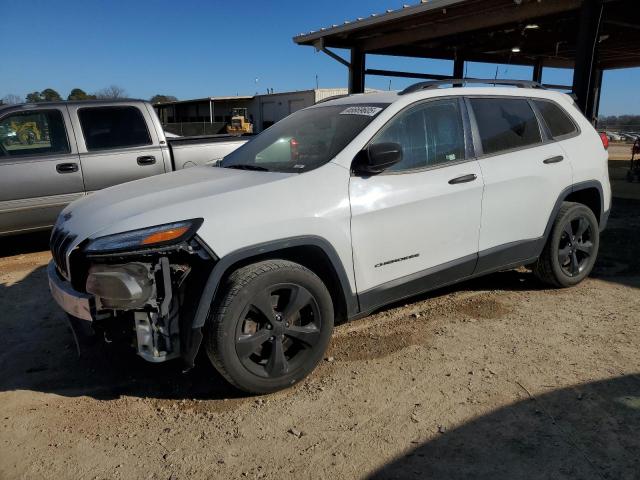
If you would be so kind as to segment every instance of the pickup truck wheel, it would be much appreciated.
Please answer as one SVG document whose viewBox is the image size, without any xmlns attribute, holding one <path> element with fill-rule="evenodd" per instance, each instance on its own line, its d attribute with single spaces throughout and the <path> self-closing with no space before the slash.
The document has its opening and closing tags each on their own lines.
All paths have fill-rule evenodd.
<svg viewBox="0 0 640 480">
<path fill-rule="evenodd" d="M 332 299 L 326 287 L 317 275 L 301 265 L 286 260 L 269 260 L 243 267 L 231 274 L 227 281 L 221 298 L 214 306 L 211 322 L 207 329 L 205 346 L 207 354 L 214 366 L 230 383 L 249 393 L 269 393 L 291 386 L 305 377 L 313 370 L 322 358 L 328 345 L 333 328 L 334 320 Z"/>
<path fill-rule="evenodd" d="M 543 282 L 556 287 L 569 287 L 577 284 L 589 275 L 595 263 L 599 245 L 599 227 L 593 211 L 581 203 L 563 202 L 555 221 L 549 238 L 541 256 L 534 266 L 534 274 Z"/>
</svg>

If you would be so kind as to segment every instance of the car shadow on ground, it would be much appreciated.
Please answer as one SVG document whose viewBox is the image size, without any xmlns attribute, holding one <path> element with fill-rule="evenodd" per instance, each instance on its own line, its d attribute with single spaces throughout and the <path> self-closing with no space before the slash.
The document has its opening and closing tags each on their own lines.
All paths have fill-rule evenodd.
<svg viewBox="0 0 640 480">
<path fill-rule="evenodd" d="M 533 479 L 637 479 L 640 471 L 640 437 L 637 433 L 640 428 L 640 375 L 629 375 L 612 379 L 556 390 L 509 405 L 450 430 L 443 428 L 438 437 L 415 447 L 399 458 L 387 464 L 368 478 L 375 479 L 427 479 L 436 480 L 475 479 L 510 480 L 522 478 Z M 523 395 L 528 396 L 526 385 L 522 385 Z"/>
<path fill-rule="evenodd" d="M 49 241 L 51 234 L 51 230 L 40 231 L 5 237 L 0 237 L 0 257 L 6 257 L 45 251 L 49 250 Z"/>
</svg>

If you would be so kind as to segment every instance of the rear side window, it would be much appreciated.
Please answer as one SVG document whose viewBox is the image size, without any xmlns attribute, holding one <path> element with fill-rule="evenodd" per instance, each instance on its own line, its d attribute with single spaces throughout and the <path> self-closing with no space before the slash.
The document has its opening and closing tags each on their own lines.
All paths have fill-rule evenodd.
<svg viewBox="0 0 640 480">
<path fill-rule="evenodd" d="M 88 150 L 95 150 L 147 145 L 152 143 L 145 121 L 139 109 L 131 106 L 107 107 L 85 108 L 80 109 L 78 113 L 86 145 Z"/>
<path fill-rule="evenodd" d="M 470 102 L 475 116 L 484 154 L 495 154 L 499 152 L 530 146 L 542 142 L 539 126 L 535 115 L 527 100 L 523 99 L 499 98 L 471 98 Z"/>
<path fill-rule="evenodd" d="M 0 155 L 13 157 L 22 156 L 43 156 L 55 154 L 68 153 L 70 150 L 63 118 L 60 110 L 40 110 L 15 113 L 3 118 L 0 122 Z"/>
<path fill-rule="evenodd" d="M 575 124 L 564 110 L 553 102 L 541 100 L 534 100 L 534 102 L 545 122 L 553 138 L 574 133 L 577 131 Z"/>
</svg>

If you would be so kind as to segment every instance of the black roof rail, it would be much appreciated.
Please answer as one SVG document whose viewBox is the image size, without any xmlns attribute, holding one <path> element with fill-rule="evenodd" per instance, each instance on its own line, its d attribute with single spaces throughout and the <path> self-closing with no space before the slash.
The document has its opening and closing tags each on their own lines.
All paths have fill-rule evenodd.
<svg viewBox="0 0 640 480">
<path fill-rule="evenodd" d="M 467 78 L 465 79 L 451 79 L 427 81 L 417 83 L 410 86 L 399 92 L 400 95 L 411 93 L 418 91 L 437 88 L 443 85 L 460 85 L 471 84 L 504 85 L 515 86 L 521 88 L 533 88 L 546 89 L 543 85 L 535 81 L 519 80 L 497 79 L 485 79 Z"/>
<path fill-rule="evenodd" d="M 316 105 L 319 104 L 330 101 L 335 100 L 342 98 L 348 97 L 351 95 L 347 93 L 348 94 L 340 94 L 327 97 L 324 98 L 320 100 L 315 103 Z"/>
</svg>

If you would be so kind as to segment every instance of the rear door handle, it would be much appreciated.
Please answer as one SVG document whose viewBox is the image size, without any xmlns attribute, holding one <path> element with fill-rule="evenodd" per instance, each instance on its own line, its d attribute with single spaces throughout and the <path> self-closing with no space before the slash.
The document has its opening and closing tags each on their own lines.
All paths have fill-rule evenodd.
<svg viewBox="0 0 640 480">
<path fill-rule="evenodd" d="M 451 179 L 448 183 L 451 184 L 456 184 L 465 183 L 473 181 L 477 179 L 477 175 L 475 174 L 469 174 Z"/>
<path fill-rule="evenodd" d="M 78 164 L 74 163 L 61 163 L 56 165 L 56 168 L 57 172 L 62 174 L 66 173 L 70 173 L 77 172 L 79 169 Z"/>
<path fill-rule="evenodd" d="M 558 155 L 558 156 L 551 157 L 544 160 L 543 163 L 545 164 L 549 164 L 561 162 L 564 158 L 562 155 Z"/>
<path fill-rule="evenodd" d="M 151 165 L 156 163 L 156 160 L 154 156 L 141 156 L 137 158 L 137 162 L 140 166 Z"/>
</svg>

